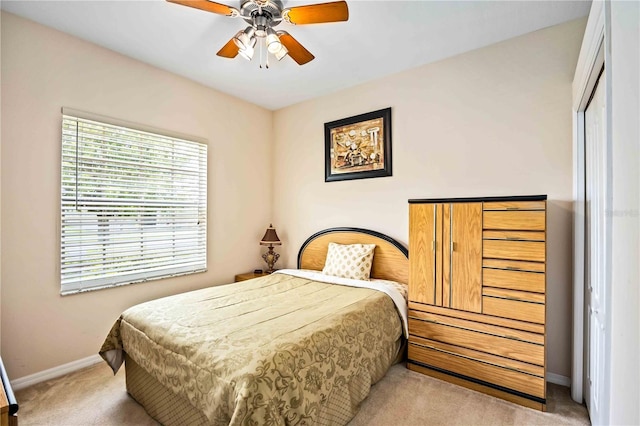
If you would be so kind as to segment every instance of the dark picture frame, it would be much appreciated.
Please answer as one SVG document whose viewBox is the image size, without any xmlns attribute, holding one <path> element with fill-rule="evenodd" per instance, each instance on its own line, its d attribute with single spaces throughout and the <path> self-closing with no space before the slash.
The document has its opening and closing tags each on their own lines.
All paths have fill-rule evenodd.
<svg viewBox="0 0 640 426">
<path fill-rule="evenodd" d="M 391 107 L 370 112 L 330 122 L 324 124 L 325 138 L 325 182 L 392 176 Z"/>
</svg>

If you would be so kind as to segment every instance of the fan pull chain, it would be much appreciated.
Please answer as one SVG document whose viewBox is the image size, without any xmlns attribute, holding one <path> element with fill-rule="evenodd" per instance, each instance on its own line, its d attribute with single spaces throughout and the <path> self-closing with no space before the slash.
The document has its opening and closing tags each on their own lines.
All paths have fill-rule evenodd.
<svg viewBox="0 0 640 426">
<path fill-rule="evenodd" d="M 269 69 L 269 54 L 268 49 L 265 55 L 266 55 L 266 69 Z"/>
<path fill-rule="evenodd" d="M 263 52 L 262 43 L 259 43 L 259 55 L 260 63 L 259 67 L 260 69 L 264 68 L 262 66 L 263 57 L 262 52 Z"/>
</svg>

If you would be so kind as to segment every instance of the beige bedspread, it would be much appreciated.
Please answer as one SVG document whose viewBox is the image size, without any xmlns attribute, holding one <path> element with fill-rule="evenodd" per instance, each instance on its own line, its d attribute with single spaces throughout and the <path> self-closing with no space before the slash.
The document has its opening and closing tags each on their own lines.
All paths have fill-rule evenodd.
<svg viewBox="0 0 640 426">
<path fill-rule="evenodd" d="M 274 274 L 263 278 L 190 292 L 137 305 L 124 312 L 114 325 L 99 352 L 117 372 L 121 360 L 114 356 L 123 350 L 144 369 L 166 387 L 185 398 L 214 424 L 255 425 L 346 423 L 369 392 L 369 387 L 383 376 L 396 357 L 402 333 L 401 321 L 390 297 L 376 290 L 323 283 L 283 274 Z"/>
</svg>

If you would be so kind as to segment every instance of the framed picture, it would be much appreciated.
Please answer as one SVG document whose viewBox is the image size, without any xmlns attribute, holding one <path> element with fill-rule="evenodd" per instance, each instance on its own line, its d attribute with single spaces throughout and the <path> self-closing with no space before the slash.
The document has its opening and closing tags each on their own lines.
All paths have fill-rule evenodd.
<svg viewBox="0 0 640 426">
<path fill-rule="evenodd" d="M 391 127 L 391 108 L 371 112 L 330 122 L 324 124 L 325 138 L 325 182 L 388 176 L 392 176 Z"/>
</svg>

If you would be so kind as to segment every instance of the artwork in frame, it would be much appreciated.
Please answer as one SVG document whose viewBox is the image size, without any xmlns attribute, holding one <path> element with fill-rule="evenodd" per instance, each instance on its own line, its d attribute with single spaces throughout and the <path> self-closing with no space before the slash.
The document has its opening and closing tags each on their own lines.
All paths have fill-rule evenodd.
<svg viewBox="0 0 640 426">
<path fill-rule="evenodd" d="M 391 135 L 391 108 L 371 112 L 330 122 L 325 124 L 325 182 L 388 176 L 392 176 Z"/>
</svg>

